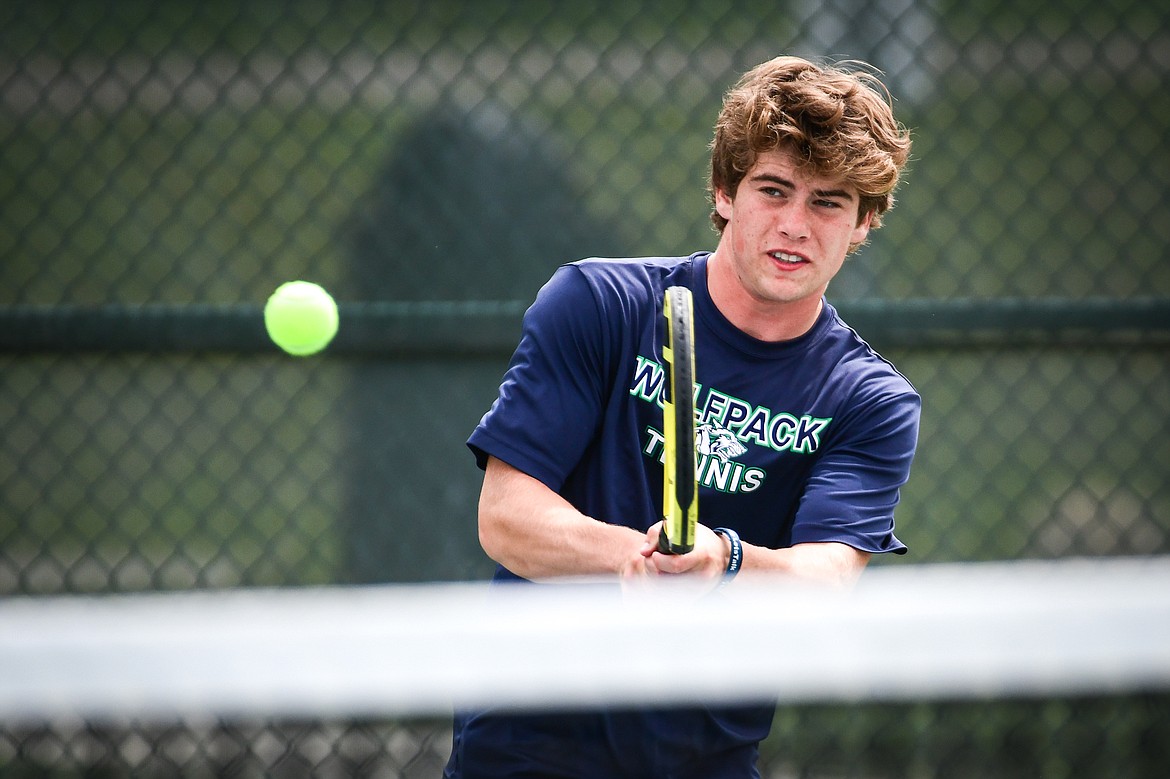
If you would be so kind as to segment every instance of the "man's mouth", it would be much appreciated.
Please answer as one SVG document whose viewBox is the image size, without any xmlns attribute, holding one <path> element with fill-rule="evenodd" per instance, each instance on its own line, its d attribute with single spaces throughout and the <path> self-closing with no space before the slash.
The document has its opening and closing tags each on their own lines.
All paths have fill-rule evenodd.
<svg viewBox="0 0 1170 779">
<path fill-rule="evenodd" d="M 780 251 L 773 251 L 768 254 L 779 263 L 785 265 L 797 265 L 805 263 L 808 261 L 805 257 Z"/>
</svg>

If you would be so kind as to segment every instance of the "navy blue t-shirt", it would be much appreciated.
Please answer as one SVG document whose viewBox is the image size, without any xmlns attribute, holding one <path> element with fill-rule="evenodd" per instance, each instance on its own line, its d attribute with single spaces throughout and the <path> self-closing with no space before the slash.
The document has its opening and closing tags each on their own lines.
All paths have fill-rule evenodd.
<svg viewBox="0 0 1170 779">
<path fill-rule="evenodd" d="M 870 553 L 906 552 L 894 533 L 894 508 L 908 475 L 917 440 L 920 398 L 909 382 L 844 323 L 827 301 L 813 328 L 797 339 L 765 343 L 738 330 L 718 311 L 707 292 L 705 251 L 689 257 L 585 260 L 562 266 L 542 289 L 525 316 L 522 336 L 494 403 L 467 441 L 482 468 L 491 454 L 541 481 L 590 518 L 643 530 L 662 518 L 662 297 L 667 286 L 682 285 L 693 290 L 695 310 L 696 395 L 700 522 L 709 527 L 732 526 L 747 543 L 778 549 L 804 542 L 841 542 Z M 701 768 L 701 755 L 740 754 L 727 776 L 743 776 L 755 759 L 755 745 L 770 729 L 772 707 L 736 708 L 566 715 L 559 729 L 582 758 L 580 769 L 554 775 L 581 776 L 627 775 L 684 776 L 686 765 L 708 777 L 713 768 Z M 482 763 L 523 752 L 520 743 L 556 743 L 555 717 L 502 718 L 482 712 L 457 716 L 454 751 L 447 776 L 502 776 L 526 770 L 516 762 L 495 773 Z M 511 582 L 520 578 L 500 566 L 495 579 Z M 597 766 L 612 755 L 615 768 L 597 773 Z M 661 763 L 672 755 L 690 756 L 676 766 Z M 533 762 L 534 776 L 554 766 Z M 580 751 L 599 740 L 596 754 Z M 486 751 L 487 740 L 503 740 Z M 582 727 L 595 737 L 583 740 Z"/>
</svg>

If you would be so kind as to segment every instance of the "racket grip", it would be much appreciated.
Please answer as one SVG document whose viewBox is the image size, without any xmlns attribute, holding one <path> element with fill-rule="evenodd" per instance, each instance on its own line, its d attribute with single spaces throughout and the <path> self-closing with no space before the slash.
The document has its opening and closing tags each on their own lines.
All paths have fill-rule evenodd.
<svg viewBox="0 0 1170 779">
<path fill-rule="evenodd" d="M 694 546 L 693 543 L 688 545 L 687 544 L 677 545 L 672 543 L 666 530 L 666 525 L 662 524 L 657 543 L 657 551 L 663 554 L 671 555 L 686 554 L 693 550 Z"/>
<path fill-rule="evenodd" d="M 674 553 L 664 524 L 660 529 L 657 544 L 657 551 L 663 554 L 672 554 Z"/>
</svg>

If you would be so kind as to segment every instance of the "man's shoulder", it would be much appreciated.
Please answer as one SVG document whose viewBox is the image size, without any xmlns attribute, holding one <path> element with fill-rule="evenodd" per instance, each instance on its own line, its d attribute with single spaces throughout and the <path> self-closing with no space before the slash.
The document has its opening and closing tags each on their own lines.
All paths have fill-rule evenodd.
<svg viewBox="0 0 1170 779">
<path fill-rule="evenodd" d="M 872 390 L 879 390 L 886 394 L 917 396 L 917 391 L 911 382 L 894 364 L 875 349 L 858 331 L 842 320 L 836 312 L 832 311 L 830 329 L 834 336 L 833 341 L 840 351 L 837 370 L 852 378 L 851 385 L 867 387 Z"/>
<path fill-rule="evenodd" d="M 639 280 L 648 280 L 662 277 L 676 271 L 689 264 L 694 259 L 690 256 L 657 257 L 648 256 L 623 258 L 611 257 L 590 257 L 571 262 L 568 266 L 578 269 L 581 273 L 594 278 Z"/>
<path fill-rule="evenodd" d="M 673 284 L 691 286 L 696 255 L 684 256 L 653 256 L 620 258 L 610 257 L 592 257 L 579 260 L 562 267 L 561 272 L 568 270 L 576 272 L 582 281 L 592 289 L 595 296 L 600 299 L 629 299 L 641 301 L 647 298 L 657 297 L 656 293 Z"/>
</svg>

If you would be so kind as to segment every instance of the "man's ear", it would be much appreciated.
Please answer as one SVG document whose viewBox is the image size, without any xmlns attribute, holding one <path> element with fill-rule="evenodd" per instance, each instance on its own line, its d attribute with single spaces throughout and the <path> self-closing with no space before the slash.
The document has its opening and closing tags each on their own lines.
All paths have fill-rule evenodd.
<svg viewBox="0 0 1170 779">
<path fill-rule="evenodd" d="M 868 236 L 872 221 L 873 215 L 873 211 L 866 211 L 860 214 L 852 235 L 850 243 L 858 246 L 864 243 Z"/>
<path fill-rule="evenodd" d="M 714 189 L 714 204 L 716 212 L 725 220 L 730 221 L 733 209 L 733 199 L 721 188 Z"/>
<path fill-rule="evenodd" d="M 866 241 L 871 227 L 873 215 L 871 210 L 859 215 L 857 223 L 852 233 L 847 251 L 847 255 L 856 252 Z"/>
</svg>

